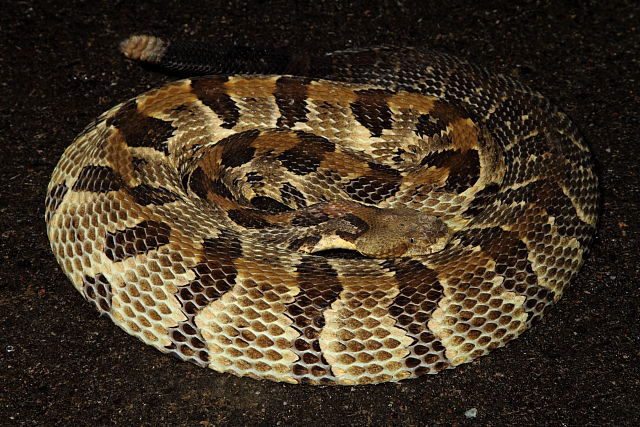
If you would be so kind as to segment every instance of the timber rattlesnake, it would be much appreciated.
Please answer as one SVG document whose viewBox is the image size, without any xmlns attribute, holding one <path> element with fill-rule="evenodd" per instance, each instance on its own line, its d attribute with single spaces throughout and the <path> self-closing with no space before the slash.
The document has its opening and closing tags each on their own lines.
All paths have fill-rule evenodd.
<svg viewBox="0 0 640 427">
<path fill-rule="evenodd" d="M 123 43 L 123 51 L 130 57 L 188 72 L 215 72 L 231 74 L 192 78 L 167 84 L 110 109 L 87 127 L 64 153 L 51 178 L 46 199 L 46 222 L 53 253 L 77 289 L 121 328 L 162 351 L 219 371 L 292 383 L 357 384 L 393 381 L 439 371 L 470 361 L 518 336 L 554 303 L 580 267 L 596 223 L 597 184 L 588 150 L 567 117 L 536 93 L 515 82 L 446 55 L 415 49 L 376 49 L 337 52 L 313 58 L 256 50 L 207 50 L 203 45 L 171 43 L 151 36 L 134 36 Z M 205 65 L 184 59 L 194 52 L 207 60 Z"/>
</svg>

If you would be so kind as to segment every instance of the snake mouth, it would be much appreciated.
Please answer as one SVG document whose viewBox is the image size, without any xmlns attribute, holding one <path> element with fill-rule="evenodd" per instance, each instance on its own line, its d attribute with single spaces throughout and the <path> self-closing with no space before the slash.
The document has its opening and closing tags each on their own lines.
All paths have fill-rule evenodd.
<svg viewBox="0 0 640 427">
<path fill-rule="evenodd" d="M 382 259 L 426 255 L 441 251 L 448 243 L 452 234 L 451 230 L 441 218 L 412 209 L 398 208 L 379 208 L 348 201 L 331 201 L 317 204 L 303 210 L 305 227 L 289 227 L 295 233 L 289 249 L 308 254 L 320 255 L 325 257 L 356 258 L 360 257 Z M 293 217 L 289 214 L 280 215 L 278 219 L 283 225 L 292 226 L 301 215 L 298 211 Z"/>
<path fill-rule="evenodd" d="M 324 258 L 341 259 L 367 259 L 371 258 L 355 250 L 343 249 L 339 249 L 327 249 L 315 252 L 312 252 L 312 255 L 319 256 Z"/>
</svg>

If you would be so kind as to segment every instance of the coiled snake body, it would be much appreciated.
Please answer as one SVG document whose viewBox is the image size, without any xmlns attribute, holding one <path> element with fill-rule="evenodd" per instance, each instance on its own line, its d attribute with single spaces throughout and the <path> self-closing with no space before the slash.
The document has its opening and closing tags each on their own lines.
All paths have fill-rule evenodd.
<svg viewBox="0 0 640 427">
<path fill-rule="evenodd" d="M 52 176 L 46 199 L 46 222 L 53 253 L 76 288 L 124 330 L 164 352 L 218 371 L 293 383 L 362 384 L 397 380 L 440 371 L 472 360 L 512 340 L 543 315 L 579 269 L 596 221 L 597 185 L 588 150 L 568 119 L 538 94 L 510 80 L 442 54 L 411 49 L 344 51 L 308 60 L 280 56 L 271 70 L 259 59 L 244 58 L 229 72 L 262 73 L 199 77 L 170 83 L 112 108 L 87 127 L 65 151 Z M 188 50 L 150 36 L 135 36 L 122 45 L 126 54 L 135 59 L 177 65 L 176 57 Z"/>
</svg>

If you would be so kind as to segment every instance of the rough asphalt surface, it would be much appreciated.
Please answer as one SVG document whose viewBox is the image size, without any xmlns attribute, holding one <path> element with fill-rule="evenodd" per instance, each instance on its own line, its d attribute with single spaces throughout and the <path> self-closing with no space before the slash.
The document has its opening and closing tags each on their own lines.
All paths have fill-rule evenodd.
<svg viewBox="0 0 640 427">
<path fill-rule="evenodd" d="M 640 293 L 638 267 L 640 263 L 639 88 L 640 3 L 629 1 L 542 2 L 526 1 L 470 2 L 451 0 L 445 2 L 356 0 L 335 2 L 253 1 L 169 2 L 87 2 L 82 1 L 4 1 L 0 15 L 0 140 L 2 160 L 0 198 L 0 425 L 70 424 L 291 425 L 435 425 L 637 425 L 640 415 Z M 540 324 L 507 347 L 452 371 L 395 384 L 339 388 L 318 388 L 261 382 L 206 370 L 162 354 L 121 331 L 84 301 L 64 276 L 50 251 L 43 219 L 45 192 L 49 177 L 65 146 L 95 117 L 109 107 L 173 77 L 142 69 L 118 55 L 117 43 L 130 34 L 141 32 L 224 44 L 282 46 L 313 52 L 382 44 L 426 46 L 462 57 L 518 79 L 546 94 L 570 115 L 591 145 L 598 165 L 603 200 L 597 237 L 583 269 L 560 302 Z"/>
</svg>

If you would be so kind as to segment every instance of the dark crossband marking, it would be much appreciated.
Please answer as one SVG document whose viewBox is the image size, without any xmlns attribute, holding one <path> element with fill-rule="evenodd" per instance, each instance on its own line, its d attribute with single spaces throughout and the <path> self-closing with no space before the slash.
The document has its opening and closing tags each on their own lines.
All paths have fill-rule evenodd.
<svg viewBox="0 0 640 427">
<path fill-rule="evenodd" d="M 225 93 L 225 88 L 224 84 L 229 80 L 224 76 L 211 76 L 203 78 L 195 78 L 191 80 L 191 87 L 193 92 L 203 103 L 217 114 L 221 118 L 222 122 L 221 127 L 229 129 L 233 128 L 238 122 L 240 115 L 239 108 L 230 96 Z"/>
<path fill-rule="evenodd" d="M 501 188 L 495 183 L 491 183 L 477 193 L 474 198 L 465 212 L 466 215 L 470 217 L 474 217 L 482 212 L 482 211 L 495 202 L 496 195 Z"/>
<path fill-rule="evenodd" d="M 569 237 L 576 237 L 583 246 L 586 242 L 582 240 L 584 236 L 589 236 L 589 233 L 584 231 L 585 226 L 591 228 L 592 226 L 583 222 L 578 215 L 572 202 L 563 192 L 561 188 L 555 183 L 548 180 L 541 179 L 530 183 L 516 189 L 507 189 L 505 192 L 498 195 L 499 201 L 508 206 L 513 203 L 525 202 L 533 205 L 545 201 L 544 205 L 548 215 L 554 217 L 554 222 L 557 228 L 559 234 Z"/>
<path fill-rule="evenodd" d="M 387 99 L 389 95 L 387 91 L 376 89 L 362 90 L 354 92 L 357 96 L 357 100 L 350 105 L 356 119 L 359 123 L 369 130 L 372 136 L 377 137 L 381 136 L 384 129 L 391 129 L 393 124 L 392 113 L 387 103 Z"/>
<path fill-rule="evenodd" d="M 127 145 L 131 147 L 149 147 L 168 155 L 168 140 L 173 134 L 175 128 L 171 123 L 142 114 L 138 111 L 136 101 L 132 100 L 124 104 L 115 114 L 106 121 L 107 126 L 112 126 L 119 130 Z"/>
<path fill-rule="evenodd" d="M 322 236 L 316 235 L 310 235 L 312 236 L 307 236 L 295 239 L 287 246 L 289 250 L 295 251 L 299 250 L 302 246 L 310 247 L 314 247 L 320 240 Z"/>
<path fill-rule="evenodd" d="M 461 193 L 475 184 L 480 176 L 480 162 L 478 152 L 474 150 L 463 151 L 450 149 L 446 149 L 442 151 L 430 153 L 422 159 L 421 165 L 430 167 L 445 168 L 450 171 L 443 189 L 448 192 Z"/>
<path fill-rule="evenodd" d="M 388 165 L 381 164 L 373 162 L 367 162 L 367 164 L 371 170 L 377 171 L 383 173 L 388 176 L 398 178 L 402 177 L 401 176 L 400 172 L 397 170 Z"/>
<path fill-rule="evenodd" d="M 68 188 L 65 183 L 57 184 L 58 185 L 53 186 L 46 196 L 45 205 L 45 213 L 46 211 L 45 220 L 48 224 L 52 217 L 55 213 L 67 192 L 68 192 Z"/>
<path fill-rule="evenodd" d="M 456 193 L 460 193 L 466 190 L 475 184 L 480 176 L 480 164 L 478 152 L 474 150 L 468 150 L 451 159 L 451 163 L 448 165 L 449 169 L 449 174 L 445 186 L 442 188 L 446 191 Z"/>
<path fill-rule="evenodd" d="M 160 187 L 156 187 L 146 184 L 142 184 L 135 187 L 127 188 L 127 192 L 134 198 L 135 202 L 143 206 L 154 205 L 161 205 L 181 200 L 183 199 L 177 194 L 167 189 Z"/>
<path fill-rule="evenodd" d="M 430 114 L 421 114 L 416 121 L 414 133 L 418 136 L 422 138 L 423 137 L 432 137 L 436 135 L 440 135 L 447 127 L 446 123 L 434 116 Z"/>
<path fill-rule="evenodd" d="M 112 294 L 111 285 L 103 274 L 99 273 L 94 277 L 83 275 L 83 294 L 87 300 L 93 303 L 100 313 L 110 314 L 112 303 Z"/>
<path fill-rule="evenodd" d="M 390 259 L 383 262 L 382 266 L 395 273 L 395 279 L 398 284 L 399 292 L 389 308 L 389 313 L 396 321 L 396 326 L 406 330 L 409 336 L 413 337 L 413 342 L 408 348 L 410 354 L 404 361 L 407 368 L 413 371 L 415 375 L 434 373 L 449 367 L 444 354 L 445 349 L 441 342 L 431 332 L 427 326 L 433 312 L 438 307 L 438 303 L 443 297 L 443 288 L 439 281 L 435 271 L 414 260 L 407 261 Z"/>
<path fill-rule="evenodd" d="M 308 227 L 318 225 L 328 221 L 331 218 L 329 214 L 321 211 L 303 211 L 302 213 L 295 216 L 291 221 L 291 225 L 299 227 Z"/>
<path fill-rule="evenodd" d="M 505 231 L 498 227 L 478 228 L 459 232 L 455 237 L 460 239 L 462 244 L 469 247 L 476 246 L 481 247 L 482 251 L 496 261 L 495 272 L 505 278 L 502 285 L 506 290 L 515 292 L 526 297 L 525 308 L 527 312 L 534 316 L 539 317 L 543 314 L 543 308 L 548 307 L 554 296 L 553 291 L 540 286 L 536 275 L 529 260 L 529 252 L 525 244 L 516 232 Z"/>
<path fill-rule="evenodd" d="M 260 131 L 256 130 L 249 130 L 247 131 L 232 135 L 219 141 L 218 146 L 222 148 L 221 161 L 222 165 L 228 167 L 235 167 L 240 166 L 251 161 L 254 157 L 256 149 L 252 144 L 260 134 Z"/>
<path fill-rule="evenodd" d="M 281 115 L 277 120 L 276 125 L 279 127 L 292 127 L 298 122 L 303 122 L 307 121 L 306 116 L 309 112 L 306 106 L 306 96 L 307 98 L 306 85 L 312 80 L 305 78 L 284 76 L 277 80 L 274 94 L 275 100 Z"/>
<path fill-rule="evenodd" d="M 300 131 L 295 131 L 300 142 L 293 147 L 282 152 L 277 158 L 283 166 L 291 172 L 298 175 L 305 175 L 316 171 L 326 154 L 335 150 L 335 145 L 327 139 L 323 137 Z"/>
<path fill-rule="evenodd" d="M 113 232 L 107 232 L 105 239 L 105 254 L 112 262 L 120 262 L 127 258 L 147 253 L 169 243 L 169 239 L 171 228 L 168 224 L 153 220 L 145 220 L 135 226 Z"/>
<path fill-rule="evenodd" d="M 435 101 L 430 114 L 440 122 L 447 126 L 461 119 L 469 118 L 469 116 L 465 110 L 457 107 L 451 103 L 440 100 Z"/>
<path fill-rule="evenodd" d="M 255 196 L 250 201 L 251 205 L 260 210 L 267 213 L 271 214 L 275 214 L 287 212 L 293 209 L 276 200 L 272 198 L 264 196 Z"/>
<path fill-rule="evenodd" d="M 104 166 L 85 166 L 78 175 L 77 179 L 72 188 L 73 191 L 86 191 L 98 193 L 106 193 L 110 191 L 119 191 L 123 186 L 123 182 L 121 177 L 115 170 L 110 167 Z"/>
<path fill-rule="evenodd" d="M 299 190 L 289 183 L 285 182 L 282 186 L 280 190 L 281 199 L 288 205 L 293 206 L 297 208 L 301 208 L 306 206 L 306 201 L 305 197 Z"/>
<path fill-rule="evenodd" d="M 182 182 L 183 188 L 193 191 L 200 199 L 207 199 L 209 192 L 220 196 L 228 200 L 232 200 L 233 196 L 231 192 L 225 184 L 219 179 L 212 180 L 199 165 L 192 173 L 184 176 Z"/>
<path fill-rule="evenodd" d="M 181 358 L 203 366 L 208 365 L 209 359 L 206 342 L 195 323 L 195 316 L 210 303 L 217 300 L 235 284 L 237 273 L 234 261 L 242 255 L 241 245 L 240 241 L 229 233 L 222 233 L 219 237 L 203 240 L 202 259 L 191 269 L 195 274 L 196 278 L 186 285 L 179 287 L 176 295 L 188 319 L 169 329 L 169 336 L 172 342 L 168 348 Z"/>
<path fill-rule="evenodd" d="M 250 209 L 231 209 L 226 212 L 228 217 L 234 222 L 239 225 L 246 228 L 257 229 L 272 227 L 278 227 L 272 224 L 261 216 L 259 211 L 255 211 Z"/>
<path fill-rule="evenodd" d="M 296 296 L 294 302 L 288 305 L 286 313 L 293 321 L 292 327 L 300 332 L 300 336 L 293 341 L 294 352 L 299 356 L 299 362 L 294 362 L 292 369 L 295 376 L 303 383 L 331 382 L 333 377 L 330 366 L 322 356 L 319 341 L 320 333 L 325 324 L 323 313 L 330 308 L 332 303 L 337 300 L 342 290 L 342 286 L 337 273 L 324 259 L 318 257 L 311 256 L 303 258 L 296 268 L 298 286 L 300 291 Z"/>
</svg>

